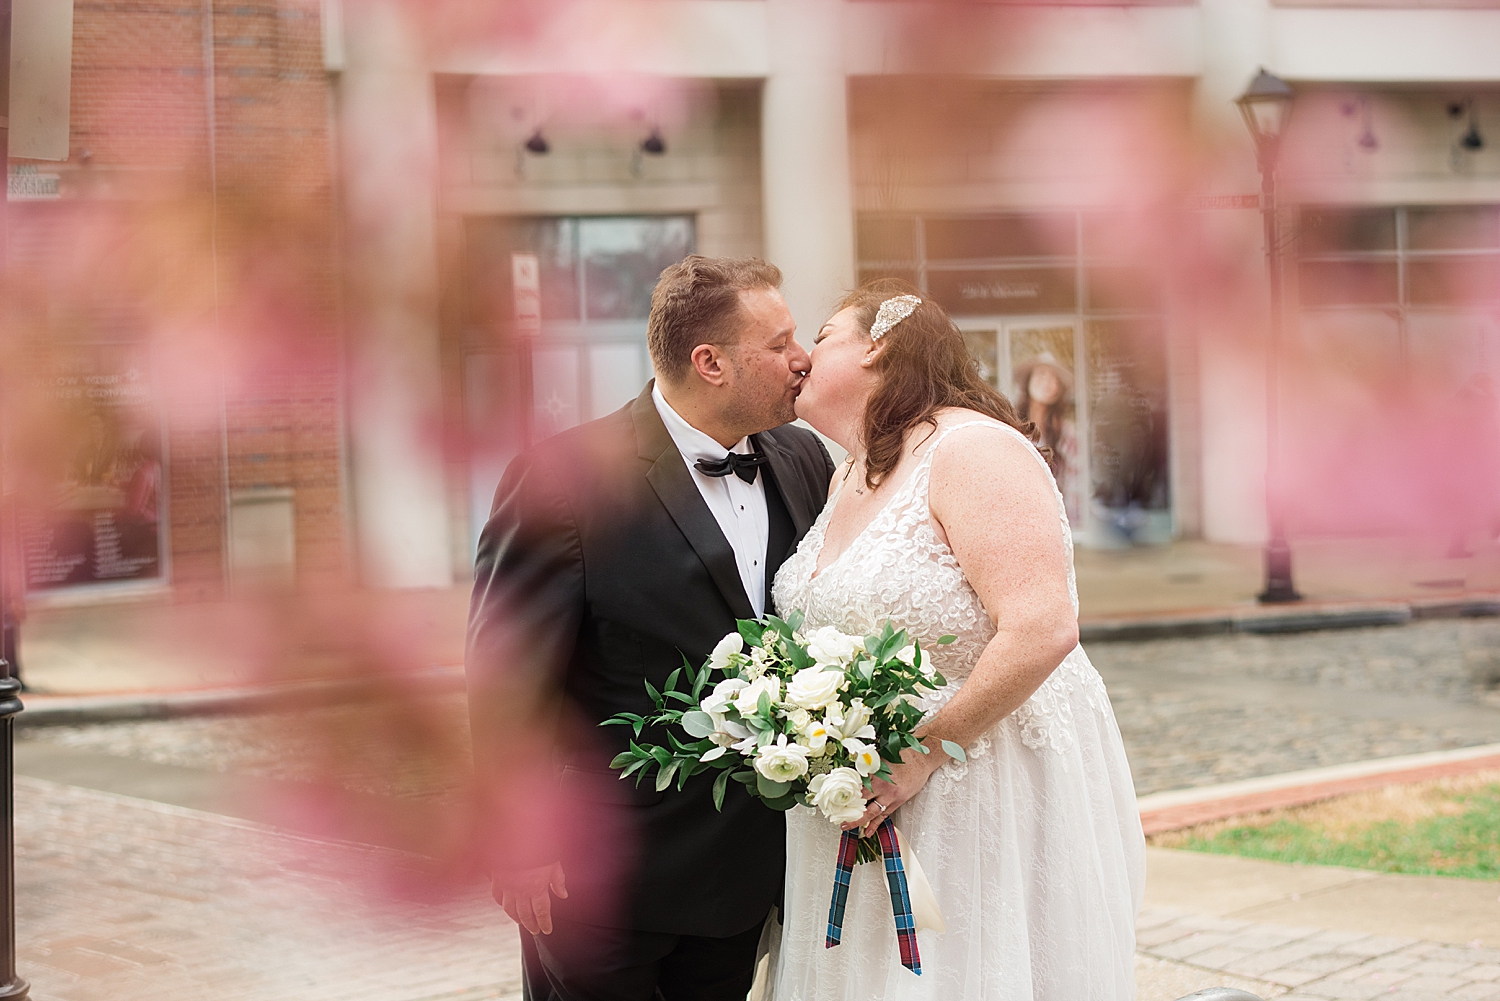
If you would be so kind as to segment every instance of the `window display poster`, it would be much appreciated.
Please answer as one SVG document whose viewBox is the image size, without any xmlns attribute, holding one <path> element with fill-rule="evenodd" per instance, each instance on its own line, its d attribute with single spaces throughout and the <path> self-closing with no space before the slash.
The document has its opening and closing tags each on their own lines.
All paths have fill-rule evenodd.
<svg viewBox="0 0 1500 1001">
<path fill-rule="evenodd" d="M 44 398 L 55 408 L 55 419 L 68 433 L 68 446 L 60 449 L 49 475 L 48 493 L 33 509 L 21 513 L 21 541 L 27 590 L 34 592 L 101 583 L 158 579 L 163 575 L 161 513 L 164 490 L 160 421 L 151 381 L 148 348 L 133 344 L 87 344 L 58 349 L 41 378 Z"/>
</svg>

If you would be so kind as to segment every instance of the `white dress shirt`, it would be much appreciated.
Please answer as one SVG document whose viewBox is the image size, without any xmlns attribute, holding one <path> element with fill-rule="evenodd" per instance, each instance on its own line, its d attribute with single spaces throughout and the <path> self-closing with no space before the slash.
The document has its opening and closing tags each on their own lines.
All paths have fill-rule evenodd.
<svg viewBox="0 0 1500 1001">
<path fill-rule="evenodd" d="M 746 454 L 755 451 L 746 436 L 728 450 L 708 435 L 691 425 L 668 404 L 658 386 L 653 386 L 652 399 L 697 488 L 734 552 L 741 580 L 756 617 L 764 614 L 766 573 L 765 568 L 769 526 L 763 472 L 758 470 L 754 482 L 747 482 L 734 473 L 719 477 L 710 477 L 694 468 L 698 459 L 722 460 L 729 451 Z"/>
</svg>

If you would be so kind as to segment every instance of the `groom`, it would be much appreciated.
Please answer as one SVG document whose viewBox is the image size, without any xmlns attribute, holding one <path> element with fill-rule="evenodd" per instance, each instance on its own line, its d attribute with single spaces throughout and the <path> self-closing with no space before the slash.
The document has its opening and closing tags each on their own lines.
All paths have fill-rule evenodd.
<svg viewBox="0 0 1500 1001">
<path fill-rule="evenodd" d="M 547 439 L 511 462 L 478 545 L 466 664 L 477 774 L 490 795 L 488 834 L 498 846 L 491 859 L 493 895 L 520 925 L 527 1001 L 744 1001 L 763 922 L 782 891 L 785 839 L 783 818 L 731 783 L 720 812 L 711 801 L 712 772 L 691 778 L 683 791 L 620 780 L 608 765 L 632 735 L 627 727 L 597 725 L 618 712 L 654 712 L 644 682 L 660 688 L 684 660 L 698 667 L 737 620 L 770 612 L 771 580 L 824 505 L 834 465 L 816 435 L 787 424 L 810 363 L 781 294 L 779 269 L 758 260 L 691 257 L 663 271 L 652 297 L 647 340 L 658 379 L 617 413 Z M 548 718 L 551 761 L 522 777 L 539 741 L 523 737 Z"/>
</svg>

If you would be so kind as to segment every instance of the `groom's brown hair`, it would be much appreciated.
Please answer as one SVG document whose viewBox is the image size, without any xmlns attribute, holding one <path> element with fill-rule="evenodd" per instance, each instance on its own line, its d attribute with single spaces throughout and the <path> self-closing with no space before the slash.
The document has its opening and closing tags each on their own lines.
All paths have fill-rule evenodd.
<svg viewBox="0 0 1500 1001">
<path fill-rule="evenodd" d="M 756 258 L 712 258 L 693 254 L 663 270 L 652 294 L 648 326 L 648 346 L 658 377 L 670 383 L 678 382 L 689 371 L 693 349 L 701 344 L 728 345 L 736 342 L 740 331 L 740 291 L 779 288 L 783 277 L 778 267 Z"/>
</svg>

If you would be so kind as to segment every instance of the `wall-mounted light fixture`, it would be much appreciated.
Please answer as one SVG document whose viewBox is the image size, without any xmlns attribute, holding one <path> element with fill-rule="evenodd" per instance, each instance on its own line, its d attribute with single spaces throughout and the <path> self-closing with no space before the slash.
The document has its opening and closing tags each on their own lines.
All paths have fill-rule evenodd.
<svg viewBox="0 0 1500 1001">
<path fill-rule="evenodd" d="M 1367 152 L 1373 152 L 1379 149 L 1379 141 L 1373 130 L 1373 116 L 1370 98 L 1362 95 L 1357 98 L 1347 99 L 1341 103 L 1340 110 L 1345 117 L 1359 116 L 1361 120 L 1361 130 L 1355 141 L 1357 146 Z"/>
<path fill-rule="evenodd" d="M 1467 96 L 1459 100 L 1449 101 L 1446 108 L 1449 119 L 1460 120 L 1467 117 L 1467 128 L 1457 140 L 1453 148 L 1452 158 L 1454 169 L 1460 168 L 1464 162 L 1462 151 L 1476 152 L 1484 148 L 1484 140 L 1477 126 L 1477 117 L 1472 96 Z"/>
<path fill-rule="evenodd" d="M 1483 148 L 1484 142 L 1477 125 L 1477 114 L 1474 108 L 1472 97 L 1468 100 L 1469 122 L 1468 128 L 1460 140 L 1460 145 L 1469 150 L 1476 151 Z"/>
<path fill-rule="evenodd" d="M 524 148 L 528 151 L 535 154 L 542 155 L 549 153 L 550 149 L 550 145 L 544 136 L 542 131 L 539 126 L 524 144 Z"/>
<path fill-rule="evenodd" d="M 659 127 L 653 126 L 648 136 L 632 151 L 631 166 L 632 176 L 639 178 L 643 173 L 643 161 L 645 155 L 658 156 L 667 153 L 667 145 L 661 134 Z"/>
</svg>

